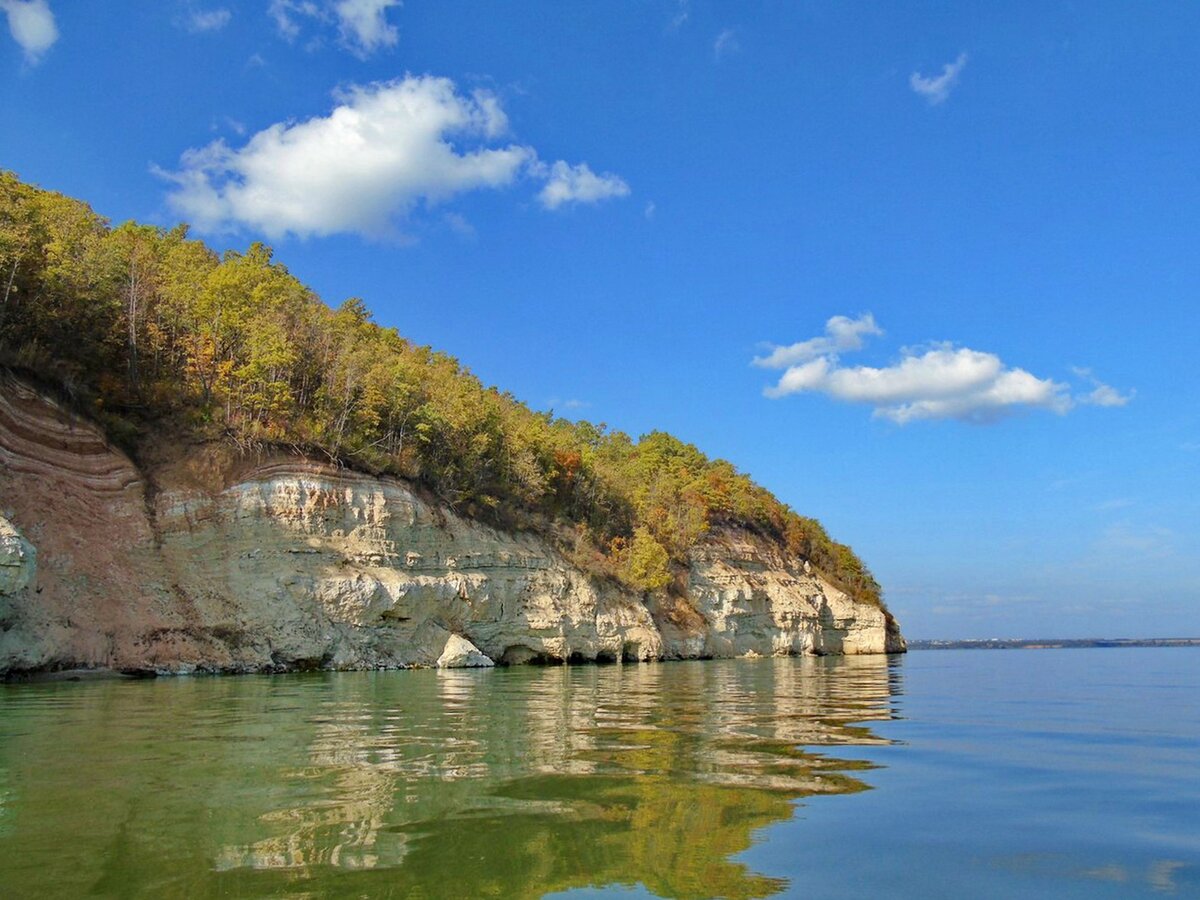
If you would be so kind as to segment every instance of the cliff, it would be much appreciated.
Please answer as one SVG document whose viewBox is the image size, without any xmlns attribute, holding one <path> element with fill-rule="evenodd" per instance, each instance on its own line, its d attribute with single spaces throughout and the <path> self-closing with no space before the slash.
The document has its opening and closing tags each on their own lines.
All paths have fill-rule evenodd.
<svg viewBox="0 0 1200 900">
<path fill-rule="evenodd" d="M 746 528 L 715 528 L 689 553 L 686 584 L 648 594 L 579 570 L 542 535 L 500 531 L 433 503 L 402 478 L 368 476 L 299 456 L 267 455 L 242 459 L 211 443 L 174 448 L 159 461 L 138 466 L 108 443 L 100 430 L 13 376 L 0 376 L 0 673 L 81 667 L 160 672 L 234 672 L 568 661 L 638 660 L 818 653 L 883 653 L 905 649 L 895 621 L 877 605 L 856 601 L 823 579 L 810 564 Z"/>
</svg>

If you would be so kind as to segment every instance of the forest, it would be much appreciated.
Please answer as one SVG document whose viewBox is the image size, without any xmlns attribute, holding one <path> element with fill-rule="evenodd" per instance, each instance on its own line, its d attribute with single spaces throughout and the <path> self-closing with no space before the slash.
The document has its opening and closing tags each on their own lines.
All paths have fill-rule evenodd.
<svg viewBox="0 0 1200 900">
<path fill-rule="evenodd" d="M 190 236 L 186 224 L 169 229 L 129 222 L 114 226 L 81 201 L 24 183 L 12 172 L 0 172 L 0 363 L 50 386 L 136 460 L 146 441 L 173 437 L 230 442 L 245 453 L 279 450 L 314 455 L 353 469 L 409 479 L 458 512 L 507 528 L 534 530 L 551 537 L 577 565 L 643 591 L 678 589 L 689 551 L 711 529 L 735 524 L 777 541 L 859 600 L 881 605 L 879 584 L 848 546 L 832 541 L 819 522 L 799 515 L 726 461 L 709 459 L 695 447 L 658 430 L 634 439 L 620 431 L 531 409 L 506 392 L 485 385 L 454 358 L 404 339 L 395 329 L 374 323 L 365 302 L 353 297 L 332 308 L 294 277 L 262 242 L 220 255 Z"/>
</svg>

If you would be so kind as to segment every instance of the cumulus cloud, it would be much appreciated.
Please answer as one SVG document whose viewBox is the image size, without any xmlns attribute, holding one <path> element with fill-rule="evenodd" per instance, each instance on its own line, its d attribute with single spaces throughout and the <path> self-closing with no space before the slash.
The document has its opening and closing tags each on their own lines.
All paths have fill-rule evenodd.
<svg viewBox="0 0 1200 900">
<path fill-rule="evenodd" d="M 874 416 L 902 425 L 921 420 L 953 419 L 973 423 L 992 423 L 1022 408 L 1045 409 L 1062 415 L 1078 404 L 1117 405 L 1093 399 L 1101 386 L 1119 396 L 1114 389 L 1096 382 L 1091 392 L 1073 397 L 1070 385 L 1006 365 L 998 355 L 944 343 L 916 349 L 903 348 L 899 362 L 883 367 L 841 365 L 840 353 L 861 349 L 866 336 L 883 334 L 870 314 L 854 319 L 838 316 L 827 321 L 825 335 L 787 346 L 775 346 L 769 355 L 754 358 L 755 366 L 785 370 L 776 384 L 766 388 L 764 394 L 772 399 L 799 393 L 820 393 L 840 401 L 872 406 Z"/>
<path fill-rule="evenodd" d="M 836 315 L 826 322 L 825 335 L 785 346 L 771 346 L 771 352 L 767 355 L 754 358 L 753 364 L 765 368 L 784 368 L 843 351 L 861 349 L 864 337 L 882 335 L 883 331 L 877 325 L 872 314 L 868 313 L 856 319 Z"/>
<path fill-rule="evenodd" d="M 565 204 L 593 203 L 609 198 L 626 196 L 631 192 L 628 184 L 620 177 L 611 173 L 595 174 L 586 163 L 571 165 L 563 161 L 557 161 L 553 165 L 539 169 L 546 174 L 547 180 L 537 197 L 545 208 L 553 210 Z"/>
<path fill-rule="evenodd" d="M 1067 385 L 1036 377 L 1024 370 L 1007 368 L 996 355 L 964 348 L 939 347 L 918 355 L 907 356 L 891 367 L 840 367 L 827 355 L 788 369 L 777 384 L 766 391 L 771 398 L 806 391 L 822 392 L 838 400 L 873 405 L 875 415 L 902 424 L 923 419 L 956 419 L 978 422 L 994 421 L 1015 406 L 1041 407 L 1061 413 L 1070 408 Z"/>
<path fill-rule="evenodd" d="M 945 101 L 956 84 L 968 60 L 968 55 L 964 52 L 959 54 L 955 61 L 944 66 L 941 74 L 936 76 L 923 76 L 915 71 L 910 76 L 910 85 L 912 90 L 923 97 L 932 105 L 937 105 Z"/>
<path fill-rule="evenodd" d="M 189 10 L 183 25 L 190 33 L 202 33 L 219 31 L 227 25 L 232 17 L 232 13 L 227 8 L 220 8 L 209 10 L 193 9 Z"/>
<path fill-rule="evenodd" d="M 6 15 L 11 36 L 22 47 L 27 61 L 31 64 L 38 62 L 40 58 L 57 40 L 59 35 L 54 15 L 46 0 L 0 0 L 0 8 Z"/>
<path fill-rule="evenodd" d="M 614 175 L 596 176 L 586 164 L 541 163 L 532 147 L 515 143 L 496 145 L 509 126 L 498 99 L 486 90 L 463 95 L 448 78 L 408 76 L 395 81 L 347 88 L 336 95 L 337 105 L 330 114 L 298 122 L 279 122 L 251 136 L 244 146 L 233 148 L 222 139 L 184 153 L 177 172 L 156 171 L 175 185 L 168 198 L 173 208 L 203 231 L 216 232 L 248 228 L 275 238 L 289 233 L 302 237 L 350 232 L 375 237 L 395 234 L 395 224 L 419 203 L 430 207 L 470 190 L 506 188 L 522 176 L 547 181 L 540 198 L 549 209 L 568 202 L 583 203 L 628 193 L 628 186 Z"/>
<path fill-rule="evenodd" d="M 387 21 L 387 10 L 401 5 L 400 0 L 305 0 L 271 0 L 268 11 L 280 35 L 290 42 L 299 38 L 305 21 L 319 27 L 336 28 L 341 45 L 363 59 L 381 49 L 395 46 L 399 39 L 398 29 Z"/>
</svg>

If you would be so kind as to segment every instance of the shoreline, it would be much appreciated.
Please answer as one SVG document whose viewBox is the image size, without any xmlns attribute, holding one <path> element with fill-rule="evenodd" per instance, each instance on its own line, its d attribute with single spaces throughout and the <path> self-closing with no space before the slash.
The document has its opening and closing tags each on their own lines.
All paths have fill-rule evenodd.
<svg viewBox="0 0 1200 900">
<path fill-rule="evenodd" d="M 1155 647 L 1200 647 L 1200 638 L 1086 638 L 1082 639 L 975 639 L 953 640 L 908 640 L 908 650 L 981 649 L 987 650 L 1024 649 L 1069 649 Z"/>
</svg>

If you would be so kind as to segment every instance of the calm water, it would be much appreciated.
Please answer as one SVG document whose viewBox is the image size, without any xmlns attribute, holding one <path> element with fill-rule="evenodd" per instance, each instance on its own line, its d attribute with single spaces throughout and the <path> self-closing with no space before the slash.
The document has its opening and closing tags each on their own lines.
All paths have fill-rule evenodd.
<svg viewBox="0 0 1200 900">
<path fill-rule="evenodd" d="M 548 894 L 685 897 L 860 896 L 870 891 L 913 896 L 1200 896 L 1200 652 L 1186 650 L 926 651 L 900 658 L 771 660 L 453 672 L 412 672 L 0 686 L 0 896 L 61 896 L 538 897 Z"/>
</svg>

